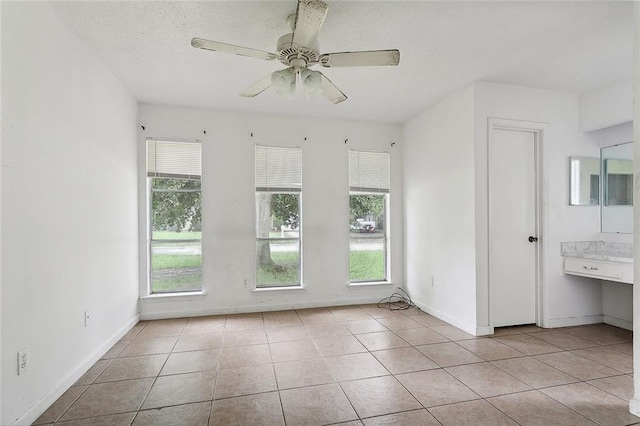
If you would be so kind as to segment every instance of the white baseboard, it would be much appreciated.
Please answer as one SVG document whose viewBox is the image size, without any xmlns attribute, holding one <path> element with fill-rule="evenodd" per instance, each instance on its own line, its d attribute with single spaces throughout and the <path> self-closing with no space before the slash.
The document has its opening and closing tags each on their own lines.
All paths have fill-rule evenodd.
<svg viewBox="0 0 640 426">
<path fill-rule="evenodd" d="M 261 305 L 254 305 L 241 307 L 221 308 L 198 310 L 190 310 L 186 309 L 182 310 L 143 312 L 140 315 L 141 320 L 151 320 L 216 315 L 275 311 L 297 309 L 316 308 L 376 303 L 380 301 L 380 296 L 345 300 L 344 299 L 327 301 L 292 303 Z"/>
<path fill-rule="evenodd" d="M 629 412 L 634 415 L 636 416 L 640 416 L 640 400 L 634 398 L 629 401 Z"/>
<path fill-rule="evenodd" d="M 480 327 L 476 327 L 476 331 L 475 335 L 477 336 L 481 336 L 490 335 L 494 334 L 494 327 L 490 326 L 478 326 Z"/>
<path fill-rule="evenodd" d="M 442 320 L 470 334 L 477 336 L 479 335 L 490 334 L 490 333 L 484 333 L 484 327 L 478 328 L 474 325 L 467 324 L 460 321 L 435 309 L 431 308 L 424 304 L 418 301 L 413 300 L 414 304 L 420 308 L 421 310 Z M 477 334 L 480 329 L 484 334 Z M 494 330 L 491 327 L 491 333 Z"/>
<path fill-rule="evenodd" d="M 17 420 L 12 425 L 30 425 L 43 413 L 65 392 L 79 379 L 117 342 L 140 321 L 140 315 L 136 315 L 122 327 L 110 338 L 106 341 L 82 362 L 74 371 L 69 374 L 53 389 L 45 395 L 33 406 Z"/>
<path fill-rule="evenodd" d="M 568 318 L 550 319 L 549 322 L 549 328 L 553 328 L 573 326 L 603 323 L 603 315 L 592 315 L 590 316 L 572 317 Z"/>
<path fill-rule="evenodd" d="M 621 328 L 628 330 L 633 331 L 633 322 L 631 321 L 626 320 L 609 316 L 605 315 L 603 315 L 603 323 Z"/>
</svg>

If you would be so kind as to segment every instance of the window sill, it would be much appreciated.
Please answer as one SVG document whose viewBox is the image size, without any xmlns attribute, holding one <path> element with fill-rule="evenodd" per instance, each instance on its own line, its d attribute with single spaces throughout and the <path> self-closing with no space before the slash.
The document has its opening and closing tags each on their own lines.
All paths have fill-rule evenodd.
<svg viewBox="0 0 640 426">
<path fill-rule="evenodd" d="M 197 291 L 193 292 L 179 292 L 173 293 L 153 294 L 145 296 L 139 298 L 145 303 L 167 302 L 171 301 L 192 300 L 200 300 L 204 299 L 206 295 L 206 291 Z"/>
<path fill-rule="evenodd" d="M 389 281 L 376 281 L 374 282 L 367 282 L 349 283 L 345 286 L 350 287 L 362 287 L 381 286 L 386 286 L 393 285 L 393 283 Z"/>
<path fill-rule="evenodd" d="M 255 288 L 251 290 L 252 292 L 257 293 L 263 292 L 280 291 L 286 291 L 291 290 L 296 291 L 301 290 L 305 290 L 304 286 L 301 285 L 299 286 L 276 287 L 269 287 Z"/>
</svg>

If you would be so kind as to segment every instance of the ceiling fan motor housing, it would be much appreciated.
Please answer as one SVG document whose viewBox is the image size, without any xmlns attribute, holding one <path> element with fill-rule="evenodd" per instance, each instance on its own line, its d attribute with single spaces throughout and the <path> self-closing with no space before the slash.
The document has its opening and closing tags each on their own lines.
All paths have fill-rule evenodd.
<svg viewBox="0 0 640 426">
<path fill-rule="evenodd" d="M 287 66 L 296 66 L 296 60 L 292 64 L 292 60 L 301 59 L 305 61 L 304 67 L 315 65 L 319 60 L 319 47 L 317 42 L 314 42 L 314 46 L 310 47 L 300 46 L 296 44 L 292 43 L 293 33 L 290 33 L 278 38 L 276 54 L 280 62 Z"/>
</svg>

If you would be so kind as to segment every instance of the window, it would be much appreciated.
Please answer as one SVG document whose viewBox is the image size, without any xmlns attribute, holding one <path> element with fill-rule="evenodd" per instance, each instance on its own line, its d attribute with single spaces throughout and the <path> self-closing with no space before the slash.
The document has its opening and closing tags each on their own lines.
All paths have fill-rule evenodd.
<svg viewBox="0 0 640 426">
<path fill-rule="evenodd" d="M 351 283 L 374 282 L 388 281 L 389 248 L 388 227 L 389 221 L 388 212 L 390 185 L 389 154 L 381 153 L 350 151 L 349 156 L 350 213 L 349 217 L 350 237 L 350 266 L 349 275 Z"/>
<path fill-rule="evenodd" d="M 147 140 L 147 175 L 150 201 L 149 216 L 149 236 L 148 247 L 150 256 L 149 269 L 149 293 L 160 293 L 194 291 L 200 291 L 202 287 L 201 203 L 201 145 L 197 142 L 177 142 L 154 140 Z"/>
<path fill-rule="evenodd" d="M 301 208 L 302 154 L 301 148 L 291 148 L 264 146 L 257 145 L 255 149 L 256 199 L 256 288 L 297 286 L 301 286 Z"/>
</svg>

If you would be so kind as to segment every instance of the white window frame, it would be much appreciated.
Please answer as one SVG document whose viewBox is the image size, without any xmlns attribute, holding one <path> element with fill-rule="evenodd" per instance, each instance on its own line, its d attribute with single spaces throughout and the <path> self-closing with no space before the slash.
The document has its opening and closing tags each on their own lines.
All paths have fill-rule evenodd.
<svg viewBox="0 0 640 426">
<path fill-rule="evenodd" d="M 280 194 L 298 194 L 298 237 L 259 237 L 258 209 L 256 205 L 255 233 L 256 245 L 254 264 L 255 268 L 255 275 L 254 290 L 258 291 L 280 289 L 298 289 L 303 288 L 303 243 L 302 186 L 302 149 L 298 147 L 271 146 L 255 144 L 255 196 L 259 193 Z M 259 242 L 270 242 L 275 241 L 298 241 L 298 272 L 299 282 L 291 284 L 273 285 L 266 285 L 258 283 L 258 261 L 257 246 Z"/>
<path fill-rule="evenodd" d="M 150 296 L 169 296 L 184 293 L 202 293 L 203 289 L 202 280 L 198 289 L 152 292 L 152 276 L 153 242 L 182 242 L 183 240 L 153 239 L 153 192 L 202 192 L 202 186 L 197 190 L 172 190 L 168 189 L 154 190 L 152 182 L 156 178 L 197 180 L 202 183 L 202 158 L 200 141 L 179 141 L 162 139 L 146 138 L 146 162 L 147 198 L 148 206 L 146 218 L 147 222 L 147 274 L 146 293 Z M 200 249 L 202 253 L 202 238 L 195 240 L 188 240 L 188 242 L 196 241 L 200 243 Z"/>
<path fill-rule="evenodd" d="M 384 251 L 384 277 L 378 280 L 352 280 L 349 270 L 349 285 L 385 284 L 390 282 L 391 266 L 390 222 L 390 202 L 391 198 L 390 189 L 390 154 L 386 152 L 360 151 L 349 150 L 349 204 L 353 195 L 382 195 L 384 204 L 383 209 L 384 220 L 383 233 L 380 237 L 367 237 L 373 240 L 382 240 Z M 356 238 L 349 230 L 349 256 L 351 256 L 351 241 Z"/>
</svg>

